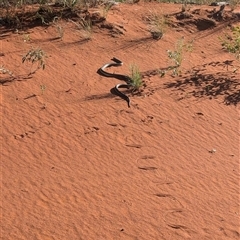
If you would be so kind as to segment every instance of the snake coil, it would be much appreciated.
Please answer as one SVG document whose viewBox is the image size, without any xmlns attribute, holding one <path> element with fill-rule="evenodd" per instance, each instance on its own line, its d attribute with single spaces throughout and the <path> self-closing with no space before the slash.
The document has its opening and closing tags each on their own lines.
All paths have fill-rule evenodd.
<svg viewBox="0 0 240 240">
<path fill-rule="evenodd" d="M 116 67 L 121 66 L 123 65 L 122 61 L 114 57 L 114 58 L 110 59 L 114 62 L 107 63 L 100 68 L 98 69 L 97 73 L 103 76 L 107 77 L 111 77 L 116 78 L 118 79 L 126 82 L 126 84 L 117 84 L 114 88 L 116 94 L 126 101 L 127 101 L 128 105 L 129 108 L 130 106 L 130 98 L 119 90 L 121 88 L 125 88 L 129 89 L 132 85 L 132 79 L 128 76 L 120 74 L 110 73 L 105 71 L 105 69 L 113 66 Z"/>
</svg>

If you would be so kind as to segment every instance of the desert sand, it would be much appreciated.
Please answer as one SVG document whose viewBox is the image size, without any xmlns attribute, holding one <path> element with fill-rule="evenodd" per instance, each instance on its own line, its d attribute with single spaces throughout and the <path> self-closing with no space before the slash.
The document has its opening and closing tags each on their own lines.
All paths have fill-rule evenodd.
<svg viewBox="0 0 240 240">
<path fill-rule="evenodd" d="M 231 18 L 230 10 L 226 8 L 227 18 L 222 21 L 206 21 L 207 14 L 214 7 L 193 5 L 188 12 L 191 18 L 177 19 L 177 13 L 181 12 L 181 5 L 140 2 L 136 4 L 117 4 L 110 9 L 105 20 L 94 25 L 89 37 L 76 26 L 77 19 L 62 19 L 57 23 L 64 31 L 62 39 L 58 38 L 57 24 L 31 26 L 19 29 L 0 28 L 1 34 L 0 63 L 14 75 L 1 73 L 1 240 L 114 240 L 121 239 L 156 240 L 179 240 L 183 239 L 204 240 L 230 240 L 239 239 L 239 129 L 240 73 L 234 70 L 239 63 L 233 55 L 222 49 L 219 37 L 229 30 L 228 25 L 239 25 L 239 18 Z M 96 72 L 102 65 L 109 62 L 113 57 L 123 60 L 123 67 L 109 68 L 109 72 L 128 75 L 130 64 L 137 64 L 145 83 L 139 94 L 126 93 L 131 99 L 131 107 L 127 108 L 127 102 L 110 92 L 120 80 L 101 76 Z M 179 38 L 192 43 L 192 50 L 184 53 L 180 74 L 174 77 L 170 71 L 160 78 L 159 69 L 165 69 L 172 64 L 166 50 L 173 50 Z M 169 14 L 169 22 L 162 38 L 157 40 L 151 37 L 147 16 L 152 13 Z M 42 48 L 47 55 L 45 69 L 40 69 L 28 76 L 32 64 L 22 63 L 22 57 L 32 48 Z M 91 14 L 99 13 L 99 8 L 89 8 Z"/>
</svg>

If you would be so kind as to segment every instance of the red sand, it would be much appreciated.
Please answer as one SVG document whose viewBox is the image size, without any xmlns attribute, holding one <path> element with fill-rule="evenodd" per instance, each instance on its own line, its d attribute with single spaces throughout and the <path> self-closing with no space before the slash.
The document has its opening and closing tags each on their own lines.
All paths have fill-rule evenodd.
<svg viewBox="0 0 240 240">
<path fill-rule="evenodd" d="M 109 29 L 94 27 L 90 41 L 85 41 L 81 33 L 72 22 L 62 21 L 61 25 L 65 30 L 63 40 L 53 40 L 57 36 L 56 27 L 36 27 L 29 30 L 30 41 L 24 42 L 24 34 L 10 33 L 1 39 L 1 64 L 13 72 L 17 78 L 1 85 L 2 140 L 1 175 L 1 239 L 10 240 L 26 239 L 63 240 L 96 239 L 100 240 L 135 239 L 144 240 L 161 239 L 228 240 L 239 239 L 239 105 L 240 73 L 231 71 L 238 65 L 233 55 L 222 50 L 219 38 L 227 29 L 227 23 L 217 23 L 216 27 L 200 31 L 193 25 L 187 23 L 183 26 L 168 27 L 162 39 L 158 41 L 151 39 L 147 23 L 142 19 L 151 11 L 162 13 L 175 13 L 181 11 L 181 5 L 147 3 L 132 4 L 120 4 L 109 11 L 107 18 L 108 23 L 121 25 L 123 34 L 111 33 Z M 141 96 L 130 96 L 132 103 L 131 108 L 127 108 L 127 103 L 117 96 L 111 94 L 109 90 L 121 81 L 116 79 L 104 78 L 96 73 L 97 69 L 113 57 L 117 57 L 125 63 L 122 67 L 109 70 L 123 74 L 129 74 L 129 64 L 136 63 L 143 74 L 146 85 Z M 187 41 L 193 40 L 193 51 L 185 54 L 182 69 L 182 75 L 174 78 L 169 74 L 162 78 L 155 74 L 148 74 L 153 70 L 167 67 L 170 63 L 167 57 L 167 50 L 173 50 L 176 41 L 182 37 Z M 30 67 L 20 62 L 22 57 L 32 46 L 42 48 L 48 56 L 45 70 L 40 69 L 29 79 L 24 79 Z M 199 70 L 198 81 L 190 80 L 194 69 Z M 233 61 L 227 71 L 225 60 Z M 212 9 L 212 7 L 194 6 L 191 11 L 195 8 Z M 238 100 L 234 101 L 229 95 L 238 96 Z M 1 74 L 1 81 L 6 78 L 6 74 Z M 211 93 L 205 91 L 210 85 Z"/>
</svg>

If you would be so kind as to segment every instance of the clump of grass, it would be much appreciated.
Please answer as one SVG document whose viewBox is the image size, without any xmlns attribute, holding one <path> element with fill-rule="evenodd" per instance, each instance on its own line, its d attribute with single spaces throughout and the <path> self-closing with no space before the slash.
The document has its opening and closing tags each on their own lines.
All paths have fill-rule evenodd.
<svg viewBox="0 0 240 240">
<path fill-rule="evenodd" d="M 45 58 L 47 57 L 45 52 L 41 49 L 39 48 L 35 48 L 37 49 L 30 49 L 22 58 L 22 63 L 24 63 L 26 61 L 31 63 L 31 69 L 29 75 L 33 74 L 34 73 L 39 69 L 42 68 L 44 71 L 45 67 Z M 32 69 L 33 65 L 37 64 L 36 65 L 38 66 L 36 68 L 33 72 Z"/>
<path fill-rule="evenodd" d="M 131 82 L 131 86 L 133 89 L 133 91 L 138 91 L 143 84 L 142 79 L 141 72 L 140 74 L 139 67 L 135 64 L 131 64 L 130 67 L 130 74 Z"/>
<path fill-rule="evenodd" d="M 147 20 L 149 24 L 149 30 L 153 38 L 158 40 L 162 38 L 164 33 L 165 33 L 168 23 L 167 18 L 162 14 L 160 14 L 154 11 L 150 11 L 150 13 L 148 17 L 147 16 Z"/>
<path fill-rule="evenodd" d="M 90 17 L 83 17 L 85 18 L 81 18 L 80 23 L 81 26 L 83 31 L 83 35 L 85 39 L 91 39 L 92 31 L 92 22 Z"/>
</svg>

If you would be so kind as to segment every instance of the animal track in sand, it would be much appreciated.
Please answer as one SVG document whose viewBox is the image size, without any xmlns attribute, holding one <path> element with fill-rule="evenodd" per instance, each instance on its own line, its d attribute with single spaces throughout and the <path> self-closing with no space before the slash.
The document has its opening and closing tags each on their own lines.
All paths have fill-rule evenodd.
<svg viewBox="0 0 240 240">
<path fill-rule="evenodd" d="M 171 228 L 182 232 L 178 233 L 181 234 L 185 237 L 191 237 L 193 232 L 195 232 L 194 230 L 189 228 L 187 225 L 191 220 L 191 215 L 183 208 L 177 208 L 173 209 L 170 209 L 166 211 L 164 218 L 164 220 L 167 226 Z"/>
<path fill-rule="evenodd" d="M 94 126 L 95 127 L 86 127 L 84 130 L 84 134 L 87 134 L 94 133 L 100 130 L 99 128 Z"/>
<path fill-rule="evenodd" d="M 139 169 L 144 170 L 155 170 L 158 168 L 154 166 L 146 166 L 149 164 L 149 161 L 151 165 L 153 164 L 148 160 L 152 160 L 155 159 L 155 156 L 151 155 L 145 155 L 143 156 L 139 159 L 137 159 L 137 164 L 141 166 L 138 166 Z"/>
</svg>

